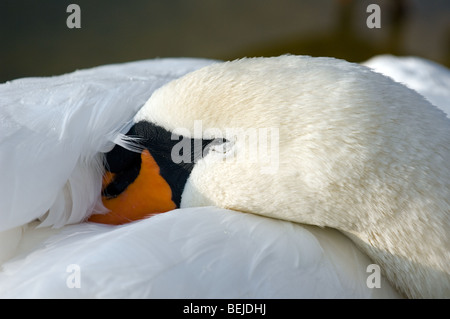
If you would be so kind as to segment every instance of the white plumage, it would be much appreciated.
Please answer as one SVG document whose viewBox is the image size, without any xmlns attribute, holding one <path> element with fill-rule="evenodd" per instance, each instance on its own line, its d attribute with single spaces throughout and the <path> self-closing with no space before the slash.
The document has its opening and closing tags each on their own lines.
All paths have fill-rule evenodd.
<svg viewBox="0 0 450 319">
<path fill-rule="evenodd" d="M 44 219 L 43 226 L 61 226 L 82 221 L 95 209 L 102 210 L 97 203 L 100 195 L 102 167 L 102 158 L 99 152 L 106 152 L 112 148 L 114 139 L 146 101 L 155 89 L 171 80 L 212 62 L 207 60 L 167 59 L 131 63 L 119 65 L 104 66 L 49 78 L 24 78 L 0 85 L 0 162 L 1 172 L 0 195 L 0 231 L 24 224 L 38 218 Z"/>
<path fill-rule="evenodd" d="M 380 289 L 369 289 L 366 284 L 367 276 L 366 267 L 372 262 L 346 238 L 336 231 L 320 229 L 212 207 L 177 210 L 122 226 L 108 226 L 96 224 L 83 224 L 67 226 L 47 241 L 34 247 L 28 256 L 6 264 L 0 275 L 0 296 L 11 298 L 78 298 L 266 298 L 351 298 L 398 297 L 396 293 L 383 278 Z M 68 288 L 67 281 L 74 272 L 66 267 L 70 265 L 78 265 L 80 288 Z M 26 237 L 23 241 L 34 241 Z"/>
<path fill-rule="evenodd" d="M 38 218 L 44 220 L 44 226 L 60 226 L 81 222 L 94 210 L 102 210 L 98 204 L 102 171 L 100 153 L 109 150 L 119 134 L 155 89 L 167 82 L 213 61 L 185 59 L 147 61 L 101 67 L 52 78 L 17 80 L 0 86 L 0 164 L 2 177 L 0 184 L 0 260 L 4 262 L 0 276 L 0 297 L 90 297 L 261 298 L 323 298 L 346 297 L 354 298 L 399 297 L 383 278 L 381 288 L 367 288 L 367 266 L 372 263 L 351 241 L 336 231 L 282 221 L 210 207 L 181 209 L 119 227 L 85 223 L 67 226 L 57 230 L 46 227 L 35 229 L 36 223 L 26 224 Z M 67 280 L 71 274 L 67 267 L 73 264 L 80 266 L 80 288 L 68 288 Z"/>
<path fill-rule="evenodd" d="M 417 57 L 397 57 L 390 55 L 379 55 L 363 63 L 365 65 L 371 68 L 375 71 L 388 76 L 414 90 L 426 97 L 430 102 L 442 110 L 450 117 L 450 74 L 447 68 L 441 65 L 425 59 Z"/>
</svg>

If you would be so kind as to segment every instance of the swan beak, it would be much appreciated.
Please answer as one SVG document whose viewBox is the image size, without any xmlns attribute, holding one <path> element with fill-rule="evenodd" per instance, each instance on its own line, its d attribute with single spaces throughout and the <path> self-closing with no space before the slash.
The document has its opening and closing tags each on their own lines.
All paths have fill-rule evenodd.
<svg viewBox="0 0 450 319">
<path fill-rule="evenodd" d="M 117 174 L 107 171 L 103 177 L 103 185 L 102 202 L 109 212 L 105 214 L 95 214 L 90 217 L 88 221 L 105 224 L 118 225 L 145 218 L 151 215 L 166 212 L 175 209 L 176 205 L 172 199 L 172 191 L 170 186 L 160 174 L 160 168 L 148 150 L 144 149 L 140 155 L 140 168 L 136 178 L 120 193 L 112 196 L 105 193 L 105 189 L 119 178 Z"/>
</svg>

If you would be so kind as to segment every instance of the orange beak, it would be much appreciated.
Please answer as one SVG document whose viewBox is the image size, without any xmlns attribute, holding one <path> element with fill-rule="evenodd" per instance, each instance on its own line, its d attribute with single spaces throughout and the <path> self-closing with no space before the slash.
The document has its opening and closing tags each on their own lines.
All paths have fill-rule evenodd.
<svg viewBox="0 0 450 319">
<path fill-rule="evenodd" d="M 102 201 L 104 205 L 110 212 L 103 214 L 95 214 L 90 217 L 88 221 L 99 223 L 116 225 L 123 224 L 148 217 L 151 215 L 166 212 L 175 209 L 176 205 L 172 199 L 172 192 L 170 186 L 160 174 L 160 168 L 148 150 L 145 149 L 141 154 L 141 166 L 139 174 L 135 180 L 121 193 L 117 197 L 109 198 L 102 195 Z M 103 178 L 103 189 L 109 185 L 114 179 L 114 173 L 106 172 Z"/>
</svg>

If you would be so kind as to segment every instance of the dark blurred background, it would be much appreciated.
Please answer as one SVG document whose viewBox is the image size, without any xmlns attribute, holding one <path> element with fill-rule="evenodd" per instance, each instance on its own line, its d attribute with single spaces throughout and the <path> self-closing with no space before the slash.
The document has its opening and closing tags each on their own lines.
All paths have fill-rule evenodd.
<svg viewBox="0 0 450 319">
<path fill-rule="evenodd" d="M 269 56 L 287 53 L 320 56 L 333 56 L 355 62 L 361 62 L 375 55 L 385 53 L 420 56 L 450 67 L 450 0 L 444 0 L 211 0 L 69 0 L 0 0 L 0 82 L 22 77 L 54 75 L 99 65 L 160 57 L 200 57 L 220 59 L 232 59 L 245 56 Z M 366 9 L 370 3 L 377 3 L 381 9 L 381 29 L 369 29 L 366 24 L 367 14 Z M 65 23 L 69 15 L 66 10 L 70 3 L 78 4 L 81 9 L 81 29 L 69 29 Z"/>
</svg>

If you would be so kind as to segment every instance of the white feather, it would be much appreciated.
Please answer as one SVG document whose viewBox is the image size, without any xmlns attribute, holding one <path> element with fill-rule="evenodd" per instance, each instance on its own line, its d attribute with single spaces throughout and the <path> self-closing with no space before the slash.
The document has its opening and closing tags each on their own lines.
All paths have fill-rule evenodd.
<svg viewBox="0 0 450 319">
<path fill-rule="evenodd" d="M 297 298 L 348 298 L 399 297 L 383 278 L 380 288 L 368 288 L 366 281 L 369 274 L 365 269 L 372 262 L 355 247 L 347 238 L 334 230 L 302 225 L 211 207 L 176 210 L 137 222 L 118 227 L 87 223 L 65 227 L 62 231 L 41 243 L 27 256 L 20 256 L 5 265 L 0 275 L 0 298 L 79 298 Z M 73 264 L 79 267 L 79 288 L 69 288 L 66 280 L 74 273 L 66 268 Z"/>
<path fill-rule="evenodd" d="M 433 104 L 442 110 L 450 117 L 450 70 L 444 66 L 422 58 L 416 57 L 397 57 L 390 55 L 381 55 L 372 58 L 362 64 L 371 68 L 375 71 L 386 75 L 416 91 L 421 94 Z"/>
<path fill-rule="evenodd" d="M 102 155 L 98 152 L 105 152 L 112 148 L 119 132 L 126 129 L 126 125 L 155 89 L 169 81 L 197 68 L 212 63 L 212 60 L 176 59 L 162 59 L 99 67 L 50 78 L 29 78 L 17 80 L 0 85 L 0 163 L 1 171 L 0 194 L 0 231 L 23 225 L 37 218 L 44 219 L 42 226 L 61 226 L 82 221 L 94 210 L 101 211 L 102 207 L 99 202 L 102 168 Z"/>
</svg>

